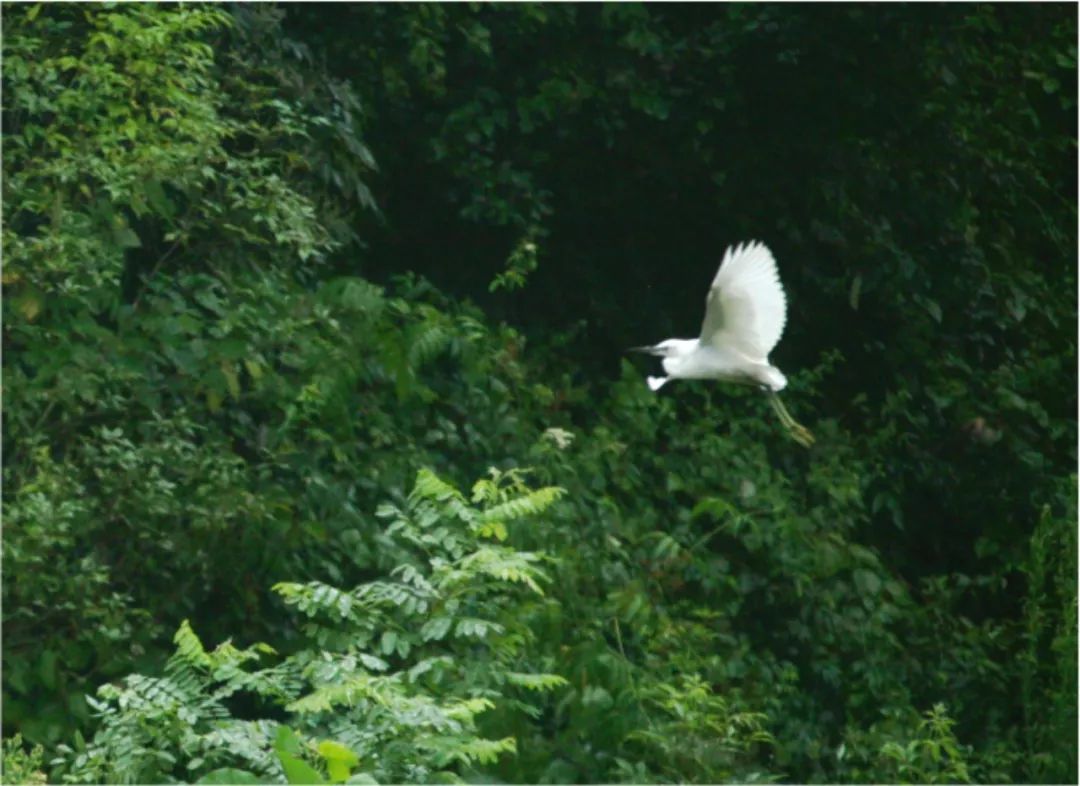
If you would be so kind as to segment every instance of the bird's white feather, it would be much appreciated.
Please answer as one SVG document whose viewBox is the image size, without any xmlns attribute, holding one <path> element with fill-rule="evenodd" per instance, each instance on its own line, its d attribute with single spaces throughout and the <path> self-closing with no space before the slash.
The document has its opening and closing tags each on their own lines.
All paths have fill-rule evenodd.
<svg viewBox="0 0 1080 786">
<path fill-rule="evenodd" d="M 786 322 L 786 297 L 780 282 L 774 258 L 766 246 L 756 241 L 727 248 L 707 297 L 705 315 L 700 341 L 720 349 L 734 349 L 753 361 L 766 362 L 769 353 L 780 339 Z"/>
</svg>

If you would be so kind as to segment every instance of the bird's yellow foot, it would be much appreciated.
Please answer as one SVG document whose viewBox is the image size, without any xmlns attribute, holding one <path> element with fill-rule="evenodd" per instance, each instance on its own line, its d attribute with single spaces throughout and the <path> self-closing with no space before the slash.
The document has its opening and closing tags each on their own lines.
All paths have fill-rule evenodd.
<svg viewBox="0 0 1080 786">
<path fill-rule="evenodd" d="M 769 390 L 767 393 L 769 400 L 789 435 L 802 446 L 808 448 L 814 444 L 815 440 L 811 432 L 806 428 L 794 420 L 778 396 L 774 391 Z"/>
<path fill-rule="evenodd" d="M 809 448 L 815 443 L 815 438 L 809 430 L 800 424 L 793 421 L 788 428 L 788 432 L 794 440 L 804 447 Z"/>
</svg>

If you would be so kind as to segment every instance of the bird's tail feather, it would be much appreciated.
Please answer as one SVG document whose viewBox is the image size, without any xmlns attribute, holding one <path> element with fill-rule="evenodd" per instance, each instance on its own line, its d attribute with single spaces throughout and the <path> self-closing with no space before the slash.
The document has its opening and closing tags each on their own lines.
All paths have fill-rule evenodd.
<svg viewBox="0 0 1080 786">
<path fill-rule="evenodd" d="M 669 379 L 669 377 L 657 377 L 649 376 L 647 379 L 647 383 L 650 389 L 654 392 L 658 391 Z"/>
<path fill-rule="evenodd" d="M 771 365 L 766 365 L 762 370 L 762 375 L 766 383 L 772 391 L 778 392 L 784 389 L 787 384 L 787 380 L 784 374 L 777 368 Z"/>
</svg>

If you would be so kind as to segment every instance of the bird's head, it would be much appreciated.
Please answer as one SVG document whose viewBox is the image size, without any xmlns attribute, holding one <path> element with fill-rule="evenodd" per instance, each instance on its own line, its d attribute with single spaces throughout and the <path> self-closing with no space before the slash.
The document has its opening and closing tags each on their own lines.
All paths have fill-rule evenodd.
<svg viewBox="0 0 1080 786">
<path fill-rule="evenodd" d="M 696 344 L 696 340 L 676 339 L 667 339 L 655 345 L 630 348 L 628 351 L 640 352 L 660 357 L 669 357 L 678 356 L 686 353 L 690 349 L 689 345 Z"/>
</svg>

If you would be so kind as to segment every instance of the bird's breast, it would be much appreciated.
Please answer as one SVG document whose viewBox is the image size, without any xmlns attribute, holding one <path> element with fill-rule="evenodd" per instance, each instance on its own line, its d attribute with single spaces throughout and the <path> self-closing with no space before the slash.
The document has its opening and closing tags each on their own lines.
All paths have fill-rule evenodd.
<svg viewBox="0 0 1080 786">
<path fill-rule="evenodd" d="M 665 372 L 672 377 L 687 379 L 710 379 L 733 382 L 761 384 L 759 368 L 762 364 L 751 361 L 736 353 L 721 351 L 711 347 L 703 347 L 685 356 L 664 358 L 663 365 Z"/>
</svg>

